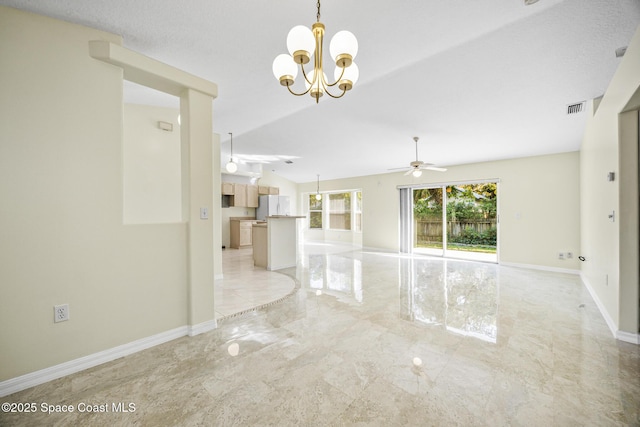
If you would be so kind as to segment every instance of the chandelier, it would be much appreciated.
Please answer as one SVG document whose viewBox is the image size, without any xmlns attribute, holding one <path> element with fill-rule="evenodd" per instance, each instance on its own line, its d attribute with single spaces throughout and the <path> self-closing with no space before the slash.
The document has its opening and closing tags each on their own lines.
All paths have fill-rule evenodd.
<svg viewBox="0 0 640 427">
<path fill-rule="evenodd" d="M 323 42 L 325 27 L 320 21 L 320 0 L 317 0 L 317 22 L 313 24 L 311 30 L 307 27 L 299 25 L 291 29 L 287 37 L 287 47 L 290 54 L 281 54 L 276 57 L 273 63 L 273 73 L 282 86 L 286 86 L 290 93 L 297 96 L 301 96 L 309 93 L 318 103 L 320 98 L 325 93 L 333 98 L 339 98 L 352 88 L 358 79 L 359 73 L 357 65 L 353 62 L 358 50 L 357 38 L 349 31 L 338 31 L 331 40 L 329 47 L 330 54 L 336 65 L 334 72 L 334 82 L 330 84 L 323 70 Z M 302 73 L 306 89 L 302 93 L 295 92 L 292 88 L 298 73 L 298 66 Z M 313 55 L 313 69 L 306 71 L 304 65 L 310 62 Z M 330 88 L 336 92 L 331 94 Z M 341 92 L 335 89 L 336 85 Z"/>
</svg>

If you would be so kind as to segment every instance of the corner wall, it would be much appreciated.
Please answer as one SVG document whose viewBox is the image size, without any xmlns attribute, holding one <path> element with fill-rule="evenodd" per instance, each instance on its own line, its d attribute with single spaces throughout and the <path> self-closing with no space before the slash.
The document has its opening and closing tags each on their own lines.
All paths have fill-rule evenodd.
<svg viewBox="0 0 640 427">
<path fill-rule="evenodd" d="M 640 101 L 640 28 L 634 36 L 605 94 L 597 106 L 597 111 L 588 122 L 581 150 L 581 208 L 583 219 L 581 228 L 582 252 L 586 259 L 582 266 L 582 278 L 592 294 L 614 334 L 620 339 L 638 343 L 639 312 L 638 249 L 638 124 L 637 111 Z M 609 172 L 616 173 L 616 180 L 611 182 L 606 179 Z M 613 212 L 615 220 L 608 218 Z"/>
<path fill-rule="evenodd" d="M 164 225 L 123 225 L 122 116 L 122 70 L 91 58 L 88 46 L 89 40 L 105 40 L 120 45 L 121 38 L 111 34 L 0 6 L 0 57 L 4 58 L 0 72 L 0 198 L 0 257 L 4 266 L 0 269 L 0 347 L 0 381 L 9 379 L 187 325 L 186 226 L 184 223 Z M 69 303 L 70 321 L 53 324 L 53 305 Z"/>
</svg>

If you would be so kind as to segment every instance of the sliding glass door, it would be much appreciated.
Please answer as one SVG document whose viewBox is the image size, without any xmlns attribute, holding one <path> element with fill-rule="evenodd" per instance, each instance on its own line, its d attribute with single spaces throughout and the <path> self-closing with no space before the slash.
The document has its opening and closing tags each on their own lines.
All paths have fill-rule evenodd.
<svg viewBox="0 0 640 427">
<path fill-rule="evenodd" d="M 402 237 L 412 242 L 411 250 L 416 253 L 493 262 L 497 262 L 498 204 L 498 182 L 480 182 L 476 183 L 453 184 L 427 187 L 414 187 L 410 189 L 412 197 L 412 209 L 408 210 L 409 215 L 401 215 L 401 229 L 411 233 L 410 236 Z M 402 224 L 403 220 L 411 224 Z"/>
<path fill-rule="evenodd" d="M 414 251 L 430 255 L 443 256 L 444 252 L 446 234 L 444 233 L 443 198 L 443 187 L 435 188 L 423 188 L 413 189 L 413 211 Z"/>
<path fill-rule="evenodd" d="M 447 185 L 446 190 L 447 233 L 445 247 L 447 252 L 446 256 L 452 257 L 497 262 L 497 183 L 493 182 L 486 183 Z"/>
</svg>

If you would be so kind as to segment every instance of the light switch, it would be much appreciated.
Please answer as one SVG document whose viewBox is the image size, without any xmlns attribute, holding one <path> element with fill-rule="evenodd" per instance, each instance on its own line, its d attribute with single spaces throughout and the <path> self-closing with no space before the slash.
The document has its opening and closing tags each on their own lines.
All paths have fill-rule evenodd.
<svg viewBox="0 0 640 427">
<path fill-rule="evenodd" d="M 200 219 L 208 219 L 208 208 L 204 207 L 200 208 Z"/>
</svg>

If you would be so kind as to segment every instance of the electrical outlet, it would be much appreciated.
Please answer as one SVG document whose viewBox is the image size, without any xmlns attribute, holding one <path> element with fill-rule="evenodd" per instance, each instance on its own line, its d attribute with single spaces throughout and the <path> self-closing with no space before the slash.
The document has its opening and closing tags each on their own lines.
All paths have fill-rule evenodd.
<svg viewBox="0 0 640 427">
<path fill-rule="evenodd" d="M 54 323 L 65 321 L 69 320 L 69 308 L 68 304 L 61 304 L 63 305 L 58 305 L 54 306 Z"/>
<path fill-rule="evenodd" d="M 571 252 L 567 252 L 566 254 L 566 258 L 569 259 L 573 259 L 573 253 Z"/>
<path fill-rule="evenodd" d="M 565 257 L 564 253 L 560 252 L 558 254 L 558 259 L 563 260 L 565 259 Z"/>
</svg>

